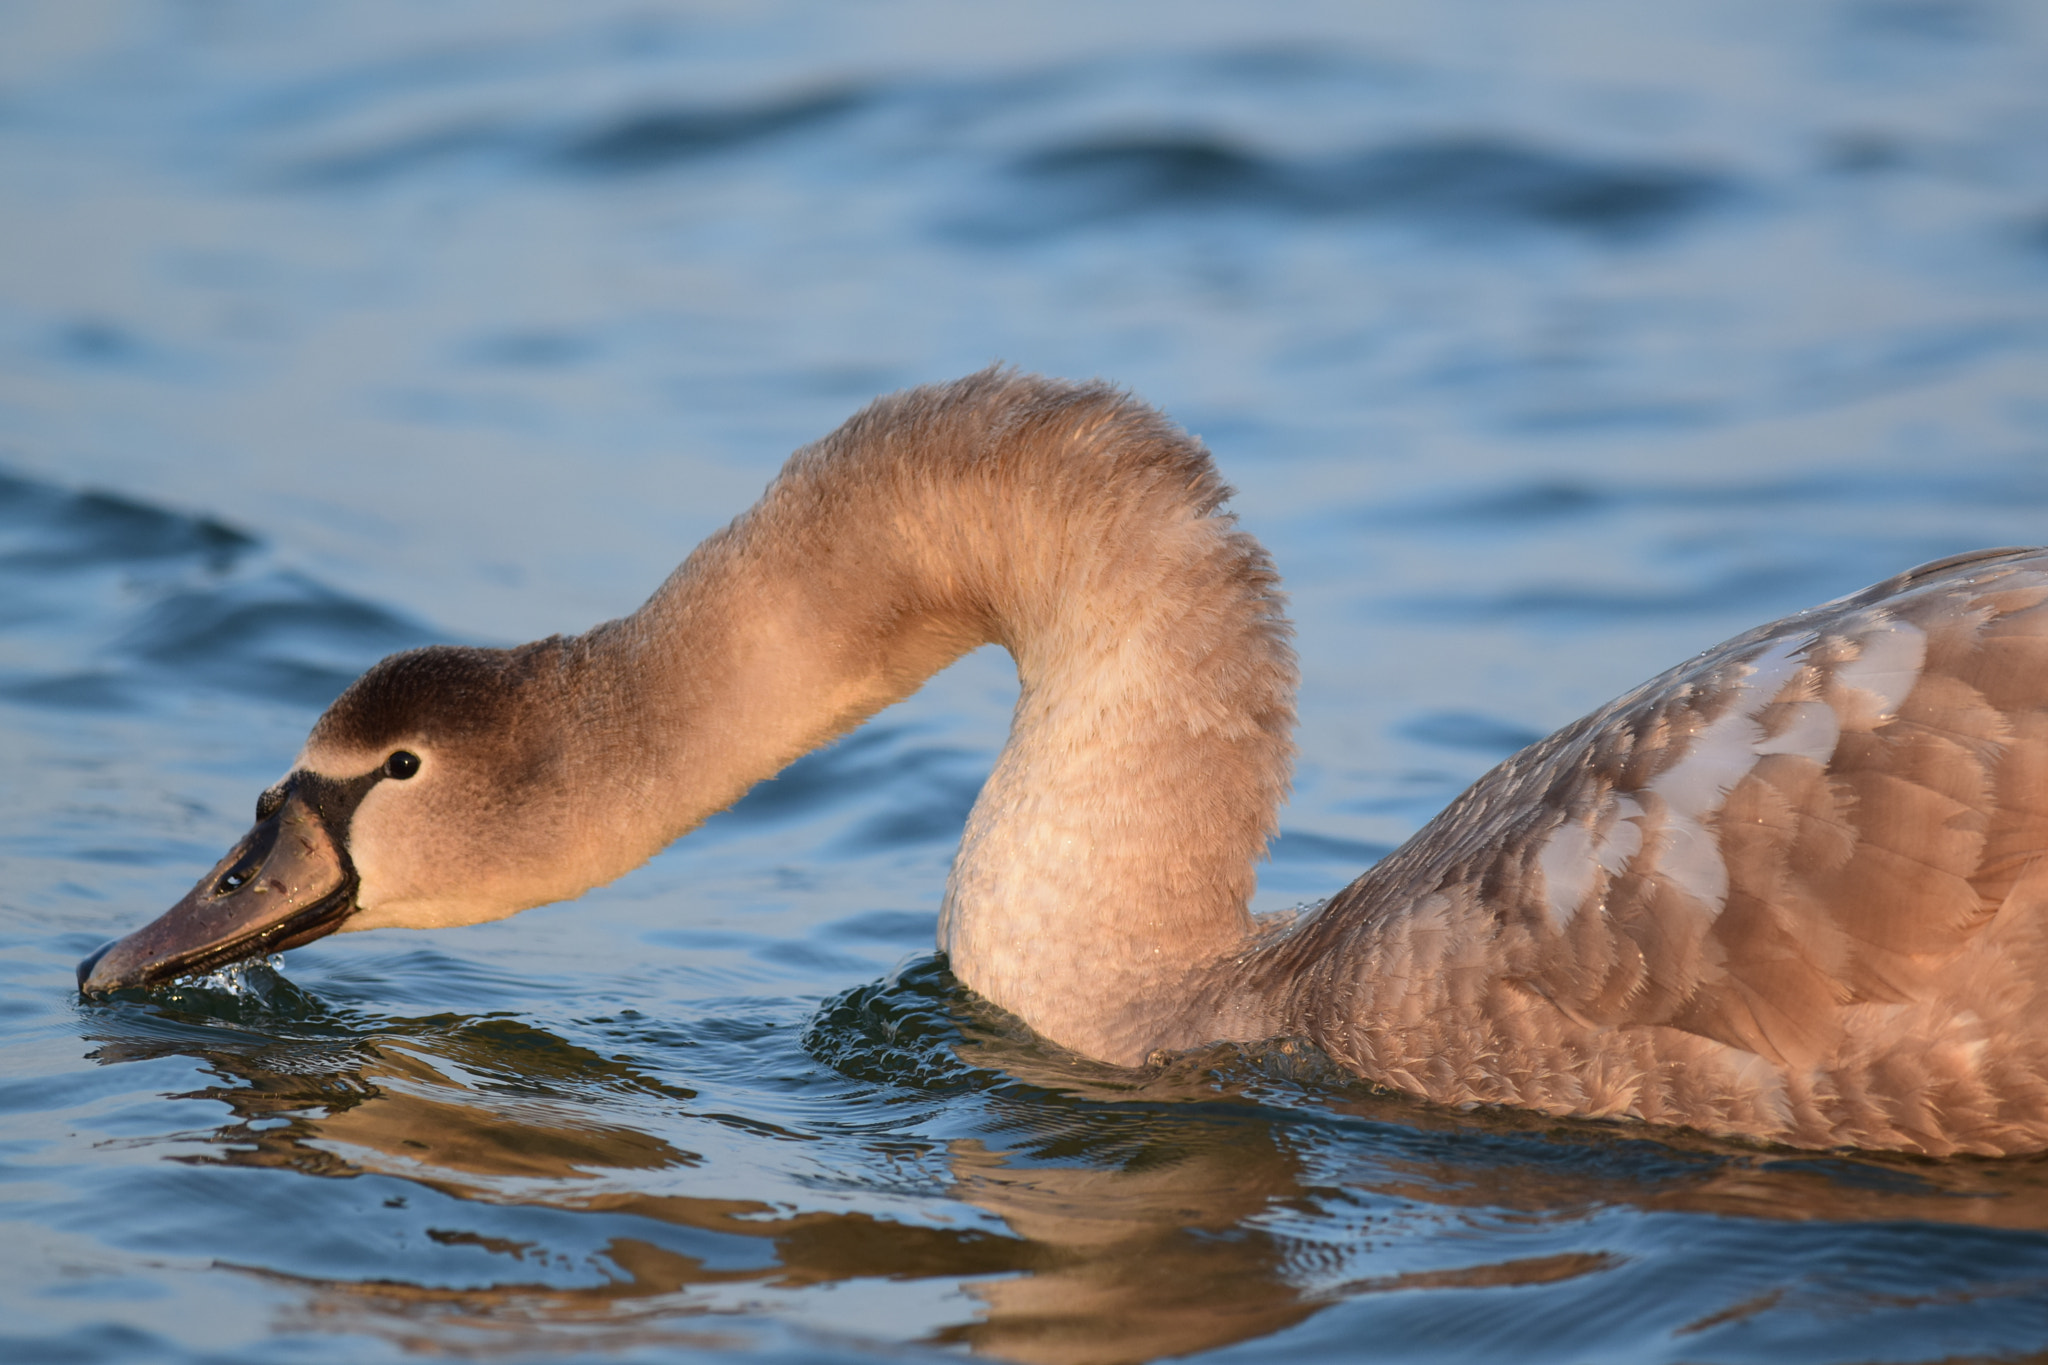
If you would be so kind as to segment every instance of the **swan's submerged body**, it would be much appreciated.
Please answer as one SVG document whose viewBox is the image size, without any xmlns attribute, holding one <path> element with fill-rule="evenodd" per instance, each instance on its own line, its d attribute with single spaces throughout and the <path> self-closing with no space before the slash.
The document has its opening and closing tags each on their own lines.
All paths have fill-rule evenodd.
<svg viewBox="0 0 2048 1365">
<path fill-rule="evenodd" d="M 994 640 L 1016 657 L 1022 687 L 1011 737 L 973 810 L 946 892 L 939 936 L 960 981 L 1067 1047 L 1116 1063 L 1215 1040 L 1304 1035 L 1365 1077 L 1445 1103 L 1512 1103 L 1559 1115 L 1624 1116 L 1796 1144 L 2001 1153 L 2048 1147 L 2048 940 L 2048 551 L 1996 551 L 1934 565 L 1722 644 L 1506 762 L 1316 915 L 1293 925 L 1257 925 L 1246 905 L 1290 767 L 1295 673 L 1277 581 L 1265 552 L 1218 510 L 1227 494 L 1198 443 L 1115 391 L 991 372 L 882 400 L 792 461 L 756 507 L 702 546 L 633 617 L 507 652 L 438 647 L 391 657 L 354 684 L 317 724 L 291 775 L 259 803 L 259 826 L 176 910 L 80 967 L 88 991 L 150 982 L 347 929 L 470 923 L 572 895 L 622 874 L 783 766 L 902 697 L 969 648 Z"/>
</svg>

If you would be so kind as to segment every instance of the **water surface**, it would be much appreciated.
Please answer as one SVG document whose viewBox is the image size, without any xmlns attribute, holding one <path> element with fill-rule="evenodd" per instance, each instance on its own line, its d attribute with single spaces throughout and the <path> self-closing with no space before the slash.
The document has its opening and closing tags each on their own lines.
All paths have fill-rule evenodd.
<svg viewBox="0 0 2048 1365">
<path fill-rule="evenodd" d="M 0 1223 L 0 1354 L 31 1361 L 360 1362 L 453 1354 L 547 1360 L 1159 1359 L 1897 1361 L 2009 1357 L 2048 1349 L 2048 1177 L 2041 1163 L 1802 1155 L 1620 1127 L 1439 1111 L 1371 1090 L 1293 1049 L 1215 1049 L 1142 1074 L 1077 1062 L 966 1000 L 929 956 L 939 893 L 961 820 L 1002 739 L 1015 681 L 987 651 L 612 888 L 489 927 L 327 939 L 244 979 L 86 1005 L 70 989 L 76 959 L 166 907 L 227 846 L 327 700 L 382 653 L 435 639 L 505 644 L 619 615 L 760 490 L 783 456 L 881 391 L 1007 362 L 1127 383 L 1206 437 L 1288 579 L 1301 632 L 1304 759 L 1259 907 L 1329 895 L 1505 754 L 1715 640 L 1931 557 L 2048 534 L 2048 16 L 2016 0 L 1834 0 L 1813 4 L 962 5 L 371 3 L 319 8 L 52 0 L 0 16 Z"/>
</svg>

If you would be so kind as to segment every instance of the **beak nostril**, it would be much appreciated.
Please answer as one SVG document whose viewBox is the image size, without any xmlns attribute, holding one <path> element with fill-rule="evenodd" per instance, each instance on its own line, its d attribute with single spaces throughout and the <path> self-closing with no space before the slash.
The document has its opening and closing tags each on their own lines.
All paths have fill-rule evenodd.
<svg viewBox="0 0 2048 1365">
<path fill-rule="evenodd" d="M 213 895 L 220 896 L 228 894 L 241 888 L 252 880 L 260 868 L 260 860 L 249 858 L 239 862 L 220 877 L 213 888 Z"/>
</svg>

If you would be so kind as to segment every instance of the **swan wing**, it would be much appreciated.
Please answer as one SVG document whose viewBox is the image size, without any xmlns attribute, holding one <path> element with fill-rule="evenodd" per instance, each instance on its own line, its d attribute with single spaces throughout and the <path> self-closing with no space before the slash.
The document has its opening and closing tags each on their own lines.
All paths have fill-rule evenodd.
<svg viewBox="0 0 2048 1365">
<path fill-rule="evenodd" d="M 1733 639 L 1682 664 L 1502 764 L 1328 906 L 1312 938 L 1386 942 L 1395 919 L 1451 912 L 1482 929 L 1484 972 L 1542 998 L 1584 1029 L 1667 1026 L 1796 1067 L 1842 1052 L 1846 1037 L 1886 1005 L 1934 1006 L 2031 1024 L 2048 967 L 2048 552 L 2000 549 L 1939 561 Z M 1974 989 L 2024 997 L 1993 1001 L 1963 999 Z"/>
</svg>

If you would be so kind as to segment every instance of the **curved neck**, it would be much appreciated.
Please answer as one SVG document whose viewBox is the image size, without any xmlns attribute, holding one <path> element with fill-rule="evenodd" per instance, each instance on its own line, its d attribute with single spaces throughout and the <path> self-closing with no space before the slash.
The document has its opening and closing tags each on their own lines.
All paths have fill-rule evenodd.
<svg viewBox="0 0 2048 1365">
<path fill-rule="evenodd" d="M 633 679 L 613 694 L 637 699 L 648 767 L 619 784 L 645 843 L 657 848 L 795 759 L 902 697 L 971 647 L 995 641 L 1015 656 L 1022 686 L 1010 738 L 974 807 L 946 892 L 939 938 L 959 979 L 1059 1043 L 1114 1062 L 1219 1036 L 1202 971 L 1246 944 L 1254 873 L 1287 783 L 1296 673 L 1276 578 L 1264 551 L 1218 510 L 1227 493 L 1199 445 L 1156 414 L 1103 386 L 1067 386 L 990 371 L 949 386 L 887 397 L 794 458 L 755 508 L 702 546 L 637 614 L 585 637 Z"/>
</svg>

